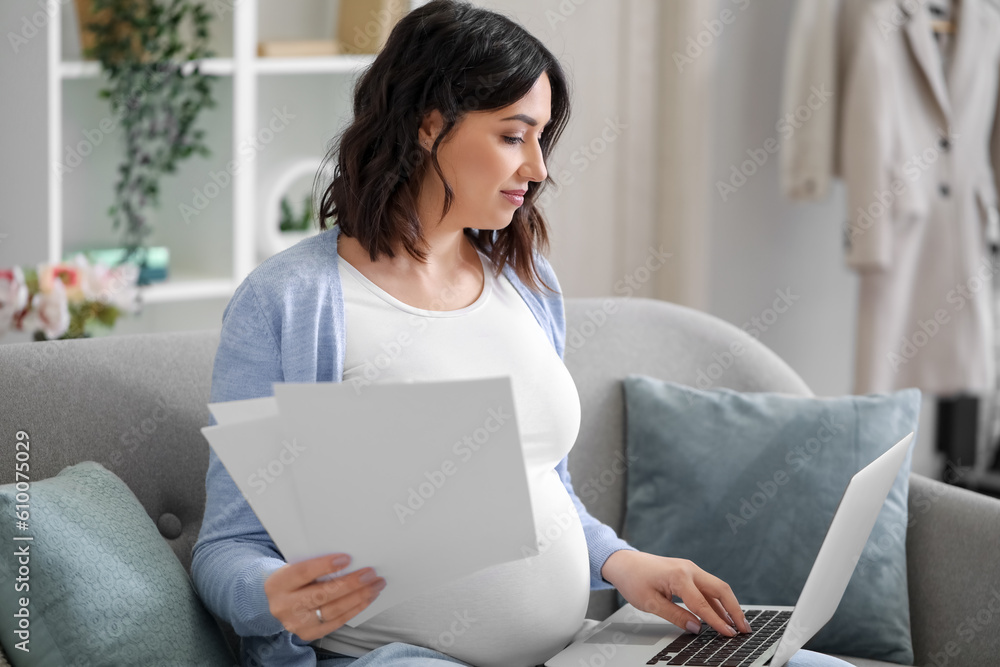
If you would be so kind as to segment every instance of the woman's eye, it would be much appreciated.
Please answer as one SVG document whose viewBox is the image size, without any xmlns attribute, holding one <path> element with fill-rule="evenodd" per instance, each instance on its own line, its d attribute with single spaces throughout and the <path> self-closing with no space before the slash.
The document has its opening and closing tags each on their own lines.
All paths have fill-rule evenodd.
<svg viewBox="0 0 1000 667">
<path fill-rule="evenodd" d="M 523 139 L 519 137 L 504 136 L 503 138 L 506 143 L 513 145 L 515 145 L 519 143 L 523 143 Z"/>
</svg>

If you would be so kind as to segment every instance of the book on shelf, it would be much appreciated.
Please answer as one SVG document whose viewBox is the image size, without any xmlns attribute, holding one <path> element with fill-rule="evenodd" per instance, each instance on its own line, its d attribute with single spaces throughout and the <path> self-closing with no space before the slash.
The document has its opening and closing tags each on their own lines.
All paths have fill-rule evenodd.
<svg viewBox="0 0 1000 667">
<path fill-rule="evenodd" d="M 273 41 L 263 41 L 258 44 L 258 57 L 306 57 L 339 55 L 341 51 L 337 42 L 333 40 L 277 40 Z"/>
<path fill-rule="evenodd" d="M 384 46 L 394 26 L 410 9 L 410 0 L 340 0 L 337 30 L 337 40 L 343 53 L 352 54 L 375 54 Z"/>
<path fill-rule="evenodd" d="M 258 43 L 258 57 L 304 57 L 349 54 L 375 54 L 383 47 L 393 27 L 409 10 L 409 0 L 340 0 L 334 40 L 263 40 Z"/>
</svg>

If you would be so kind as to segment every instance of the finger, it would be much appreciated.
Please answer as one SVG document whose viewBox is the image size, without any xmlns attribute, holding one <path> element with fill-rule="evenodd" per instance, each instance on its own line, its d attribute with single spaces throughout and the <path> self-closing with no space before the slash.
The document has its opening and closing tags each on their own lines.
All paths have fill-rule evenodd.
<svg viewBox="0 0 1000 667">
<path fill-rule="evenodd" d="M 346 621 L 355 616 L 365 609 L 370 604 L 367 600 L 357 604 L 351 609 L 335 618 L 321 625 L 315 623 L 296 633 L 295 634 L 305 641 L 312 641 L 324 636 L 338 629 L 344 625 Z"/>
<path fill-rule="evenodd" d="M 343 597 L 349 596 L 359 591 L 371 588 L 377 584 L 384 587 L 386 581 L 377 575 L 372 567 L 368 567 L 327 581 L 316 582 L 299 590 L 299 604 L 307 609 L 314 609 L 326 605 Z"/>
<path fill-rule="evenodd" d="M 692 582 L 677 593 L 682 599 L 689 610 L 698 616 L 721 634 L 728 637 L 734 636 L 739 633 L 735 628 L 729 625 L 728 621 L 715 610 L 698 587 Z"/>
<path fill-rule="evenodd" d="M 729 623 L 734 627 L 745 633 L 752 633 L 752 628 L 746 618 L 741 606 L 737 603 L 734 609 L 731 604 L 727 609 L 723 601 L 715 599 L 716 603 L 723 605 L 723 608 L 726 613 L 724 617 L 728 617 Z"/>
<path fill-rule="evenodd" d="M 275 590 L 296 590 L 305 586 L 320 577 L 344 569 L 350 562 L 350 556 L 346 554 L 330 554 L 297 562 L 278 569 L 269 577 L 268 581 Z"/>
<path fill-rule="evenodd" d="M 653 596 L 643 601 L 642 605 L 632 604 L 642 611 L 655 614 L 672 623 L 678 627 L 694 634 L 699 634 L 701 630 L 701 621 L 691 612 L 676 604 L 658 591 L 654 591 Z"/>
<path fill-rule="evenodd" d="M 709 597 L 706 598 L 711 605 L 715 612 L 731 626 L 736 627 L 735 623 L 718 598 Z"/>
<path fill-rule="evenodd" d="M 345 608 L 351 607 L 364 597 L 365 591 L 370 591 L 370 586 L 357 581 L 357 572 L 334 580 L 314 583 L 286 596 L 282 618 L 291 621 L 291 624 L 286 623 L 286 628 L 293 629 L 302 627 L 310 629 L 317 625 L 316 609 L 320 609 L 325 622 L 341 614 Z"/>
<path fill-rule="evenodd" d="M 722 580 L 708 573 L 704 573 L 704 577 L 699 579 L 699 588 L 706 593 L 713 603 L 721 604 L 722 609 L 712 604 L 722 619 L 728 617 L 729 624 L 743 632 L 750 633 L 752 630 L 738 601 L 728 584 Z"/>
<path fill-rule="evenodd" d="M 337 621 L 342 625 L 366 608 L 378 597 L 384 585 L 379 586 L 379 581 L 370 585 L 358 590 L 351 594 L 340 598 L 328 605 L 324 606 L 321 610 L 324 619 L 331 619 Z"/>
<path fill-rule="evenodd" d="M 324 636 L 341 627 L 348 621 L 356 616 L 370 605 L 378 595 L 379 591 L 373 591 L 372 586 L 367 586 L 320 609 L 325 622 L 321 624 L 314 618 L 311 625 L 305 625 L 304 629 L 296 634 L 306 641 L 312 641 Z M 316 612 L 312 612 L 314 617 Z"/>
</svg>

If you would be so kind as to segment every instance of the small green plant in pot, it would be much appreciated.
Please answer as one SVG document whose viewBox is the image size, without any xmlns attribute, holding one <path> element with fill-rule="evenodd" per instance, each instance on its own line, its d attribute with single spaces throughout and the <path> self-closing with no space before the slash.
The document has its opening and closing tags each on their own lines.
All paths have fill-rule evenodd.
<svg viewBox="0 0 1000 667">
<path fill-rule="evenodd" d="M 282 197 L 280 206 L 281 210 L 279 228 L 281 232 L 304 232 L 310 229 L 313 217 L 313 210 L 312 197 L 308 195 L 304 197 L 302 213 L 298 215 L 294 212 L 288 196 Z"/>
</svg>

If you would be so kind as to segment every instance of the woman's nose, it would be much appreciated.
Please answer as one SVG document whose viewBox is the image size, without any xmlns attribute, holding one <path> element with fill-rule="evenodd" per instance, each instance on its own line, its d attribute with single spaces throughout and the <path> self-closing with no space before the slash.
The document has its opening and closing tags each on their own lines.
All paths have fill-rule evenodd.
<svg viewBox="0 0 1000 667">
<path fill-rule="evenodd" d="M 522 175 L 529 180 L 539 182 L 544 181 L 547 176 L 547 170 L 545 164 L 545 160 L 540 146 L 536 145 L 527 157 L 522 168 Z"/>
</svg>

